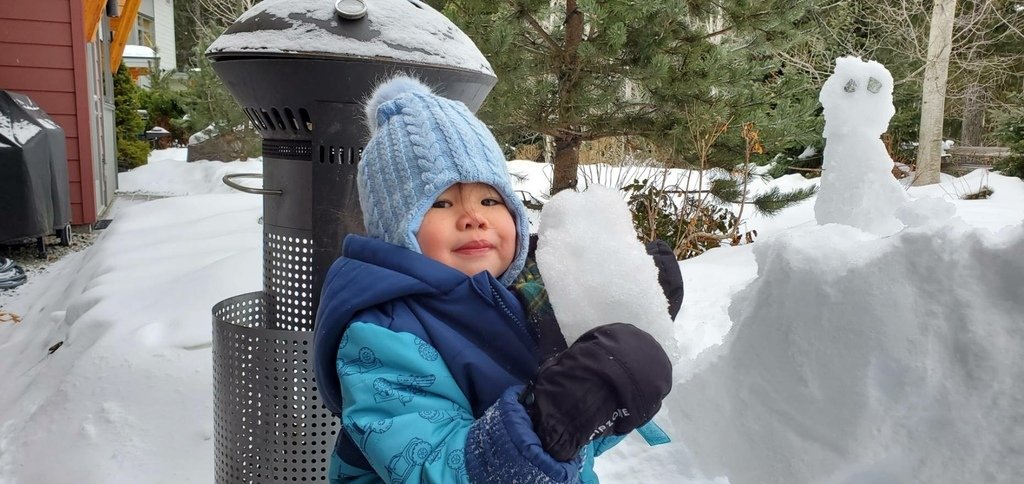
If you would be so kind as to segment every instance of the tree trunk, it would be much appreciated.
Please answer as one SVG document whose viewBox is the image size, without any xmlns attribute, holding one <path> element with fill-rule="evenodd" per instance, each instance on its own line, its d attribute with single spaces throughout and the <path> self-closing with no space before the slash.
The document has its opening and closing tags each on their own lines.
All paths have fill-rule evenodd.
<svg viewBox="0 0 1024 484">
<path fill-rule="evenodd" d="M 946 87 L 956 0 L 935 0 L 932 13 L 927 56 L 923 82 L 921 116 L 919 132 L 919 143 L 917 155 L 917 173 L 913 184 L 917 186 L 938 183 L 940 179 L 941 147 Z"/>
<path fill-rule="evenodd" d="M 972 82 L 967 88 L 965 94 L 962 121 L 961 144 L 965 146 L 983 146 L 983 130 L 985 111 L 985 90 L 980 84 Z"/>
<path fill-rule="evenodd" d="M 555 153 L 552 183 L 550 194 L 553 195 L 563 190 L 567 189 L 576 190 L 578 181 L 577 179 L 579 160 L 579 151 L 582 141 L 580 137 L 576 135 L 570 135 L 562 134 L 555 137 Z"/>
<path fill-rule="evenodd" d="M 550 193 L 554 195 L 562 190 L 569 189 L 575 190 L 577 186 L 577 175 L 579 160 L 579 151 L 582 141 L 580 127 L 576 125 L 573 104 L 578 82 L 579 66 L 578 48 L 582 40 L 584 24 L 583 13 L 578 9 L 576 0 L 566 0 L 565 42 L 558 74 L 559 91 L 558 96 L 558 112 L 559 124 L 562 128 L 555 137 L 554 171 Z"/>
</svg>

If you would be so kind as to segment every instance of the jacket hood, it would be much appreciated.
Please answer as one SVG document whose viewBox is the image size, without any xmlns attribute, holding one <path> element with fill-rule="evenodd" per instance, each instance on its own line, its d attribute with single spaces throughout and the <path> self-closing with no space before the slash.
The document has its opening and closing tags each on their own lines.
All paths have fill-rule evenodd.
<svg viewBox="0 0 1024 484">
<path fill-rule="evenodd" d="M 345 238 L 341 257 L 330 267 L 324 284 L 316 317 L 314 340 L 314 371 L 324 403 L 332 412 L 341 413 L 341 395 L 336 366 L 336 352 L 344 332 L 360 313 L 390 301 L 402 299 L 412 299 L 429 306 L 428 311 L 436 313 L 447 312 L 460 332 L 471 333 L 477 331 L 472 322 L 461 321 L 460 314 L 471 308 L 463 308 L 458 305 L 469 294 L 477 294 L 479 300 L 494 301 L 494 286 L 502 286 L 491 275 L 485 272 L 469 277 L 457 270 L 413 251 L 365 236 L 350 235 Z M 499 347 L 491 349 L 510 366 L 522 369 L 515 373 L 526 373 L 535 367 L 535 346 L 525 329 L 508 333 Z M 525 347 L 529 358 L 519 357 Z"/>
</svg>

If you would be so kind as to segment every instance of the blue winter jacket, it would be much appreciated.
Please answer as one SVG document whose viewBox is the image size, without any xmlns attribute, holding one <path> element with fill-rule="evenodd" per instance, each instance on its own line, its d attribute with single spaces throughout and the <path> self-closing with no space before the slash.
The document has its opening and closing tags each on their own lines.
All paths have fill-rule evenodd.
<svg viewBox="0 0 1024 484">
<path fill-rule="evenodd" d="M 537 345 L 517 297 L 486 272 L 472 277 L 415 252 L 363 236 L 349 235 L 344 242 L 343 255 L 331 267 L 324 285 L 316 322 L 315 367 L 318 384 L 326 406 L 343 419 L 330 470 L 330 482 L 555 482 L 559 483 L 598 482 L 592 469 L 593 457 L 620 441 L 620 436 L 593 442 L 572 462 L 558 462 L 545 452 L 517 395 L 538 370 Z"/>
</svg>

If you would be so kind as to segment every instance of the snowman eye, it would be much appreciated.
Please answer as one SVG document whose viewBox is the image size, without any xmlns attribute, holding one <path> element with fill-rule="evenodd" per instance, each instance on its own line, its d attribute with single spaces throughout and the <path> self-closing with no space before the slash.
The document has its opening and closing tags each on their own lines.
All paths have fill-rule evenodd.
<svg viewBox="0 0 1024 484">
<path fill-rule="evenodd" d="M 856 81 L 852 79 L 851 79 L 845 84 L 844 89 L 844 91 L 848 93 L 852 93 L 856 91 L 858 86 L 857 85 Z"/>
<path fill-rule="evenodd" d="M 867 90 L 872 93 L 878 93 L 882 87 L 882 83 L 875 78 L 871 77 L 868 82 L 867 86 Z"/>
</svg>

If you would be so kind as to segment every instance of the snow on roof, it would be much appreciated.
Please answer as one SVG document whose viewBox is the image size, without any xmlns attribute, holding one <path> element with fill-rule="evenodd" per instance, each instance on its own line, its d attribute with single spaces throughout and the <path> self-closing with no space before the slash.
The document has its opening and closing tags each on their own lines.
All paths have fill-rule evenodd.
<svg viewBox="0 0 1024 484">
<path fill-rule="evenodd" d="M 122 58 L 135 58 L 156 59 L 157 57 L 155 51 L 150 47 L 139 45 L 129 45 L 131 44 L 125 46 Z"/>
<path fill-rule="evenodd" d="M 493 74 L 490 64 L 469 37 L 444 16 L 429 6 L 416 0 L 376 0 L 367 4 L 367 16 L 359 20 L 341 20 L 337 19 L 333 0 L 265 0 L 246 12 L 221 36 L 209 48 L 206 54 L 227 53 L 259 53 L 274 54 L 289 53 L 322 54 L 352 58 L 382 58 L 419 64 L 436 65 Z"/>
</svg>

